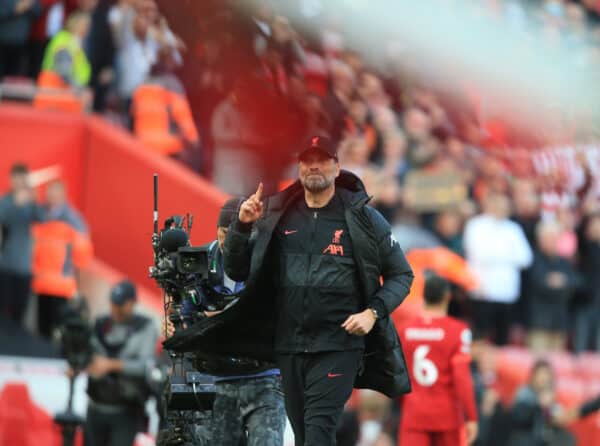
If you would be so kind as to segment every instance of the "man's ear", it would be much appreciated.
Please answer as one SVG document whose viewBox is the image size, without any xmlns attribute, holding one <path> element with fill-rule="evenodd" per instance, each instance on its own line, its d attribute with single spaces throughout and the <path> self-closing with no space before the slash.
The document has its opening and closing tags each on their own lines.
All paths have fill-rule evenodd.
<svg viewBox="0 0 600 446">
<path fill-rule="evenodd" d="M 336 166 L 336 178 L 339 177 L 340 173 L 341 173 L 341 169 L 340 166 L 339 161 L 335 160 Z"/>
</svg>

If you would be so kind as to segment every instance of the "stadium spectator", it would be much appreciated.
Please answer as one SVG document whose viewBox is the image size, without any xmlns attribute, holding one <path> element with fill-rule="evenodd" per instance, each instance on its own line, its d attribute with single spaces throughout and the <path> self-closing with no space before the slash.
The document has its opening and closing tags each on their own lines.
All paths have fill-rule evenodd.
<svg viewBox="0 0 600 446">
<path fill-rule="evenodd" d="M 555 377 L 552 367 L 546 360 L 539 360 L 533 366 L 528 384 L 518 390 L 510 411 L 513 428 L 508 445 L 513 446 L 545 445 L 550 446 L 574 446 L 575 442 L 573 436 L 562 428 L 555 420 L 552 415 L 563 410 L 556 400 Z"/>
<path fill-rule="evenodd" d="M 368 189 L 371 190 L 371 185 L 368 179 L 372 176 L 376 168 L 376 166 L 369 162 L 369 152 L 367 142 L 364 137 L 348 137 L 343 140 L 339 146 L 340 165 L 346 170 L 350 171 L 364 180 L 367 184 Z"/>
<path fill-rule="evenodd" d="M 488 193 L 501 194 L 509 194 L 509 187 L 507 179 L 506 170 L 503 164 L 503 160 L 488 154 L 477 159 L 477 176 L 472 187 L 473 189 L 473 197 L 480 203 L 485 200 Z"/>
<path fill-rule="evenodd" d="M 556 214 L 556 221 L 559 225 L 560 231 L 557 238 L 557 254 L 561 257 L 571 262 L 574 262 L 577 251 L 578 243 L 576 230 L 577 228 L 577 211 L 573 208 L 564 208 L 558 210 Z"/>
<path fill-rule="evenodd" d="M 471 444 L 476 440 L 478 429 L 476 403 L 470 365 L 471 331 L 464 323 L 447 316 L 451 293 L 450 283 L 436 275 L 432 274 L 426 278 L 424 292 L 425 308 L 422 315 L 400 326 L 399 333 L 403 341 L 413 388 L 412 392 L 404 396 L 402 402 L 402 416 L 398 441 L 400 446 L 453 445 L 460 444 L 461 430 L 465 428 L 467 443 Z"/>
<path fill-rule="evenodd" d="M 133 128 L 136 135 L 148 148 L 159 154 L 177 157 L 185 161 L 196 171 L 200 171 L 200 158 L 199 135 L 194 121 L 183 85 L 173 73 L 177 65 L 170 48 L 162 48 L 158 62 L 153 67 L 147 80 L 136 88 L 132 97 L 131 114 L 133 118 Z"/>
<path fill-rule="evenodd" d="M 26 47 L 31 27 L 33 22 L 38 15 L 42 12 L 41 5 L 39 0 L 0 0 L 0 81 L 6 76 L 22 76 L 26 75 L 27 69 L 27 56 Z"/>
<path fill-rule="evenodd" d="M 478 416 L 478 436 L 473 446 L 505 446 L 508 439 L 510 424 L 503 405 L 500 400 L 500 395 L 494 387 L 496 378 L 493 360 L 493 349 L 486 338 L 474 330 L 471 352 L 471 365 Z"/>
<path fill-rule="evenodd" d="M 457 254 L 464 257 L 463 238 L 463 222 L 462 217 L 458 211 L 454 209 L 447 209 L 438 213 L 435 219 L 435 233 L 446 247 Z"/>
<path fill-rule="evenodd" d="M 35 224 L 33 230 L 34 243 L 33 264 L 33 277 L 32 288 L 38 297 L 38 333 L 46 338 L 51 338 L 54 329 L 58 326 L 63 309 L 67 302 L 78 293 L 78 285 L 76 277 L 76 270 L 88 265 L 92 257 L 92 247 L 86 224 L 81 216 L 67 201 L 65 184 L 61 181 L 55 181 L 48 185 L 46 193 L 46 208 L 47 222 Z"/>
<path fill-rule="evenodd" d="M 160 49 L 166 47 L 175 50 L 181 44 L 176 36 L 171 32 L 165 19 L 159 16 L 155 2 L 151 0 L 121 0 L 110 9 L 108 19 L 111 27 L 116 53 L 116 76 L 117 92 L 122 101 L 124 111 L 128 111 L 133 91 L 148 78 L 152 67 L 158 60 Z"/>
<path fill-rule="evenodd" d="M 359 97 L 355 96 L 350 103 L 346 120 L 344 132 L 344 137 L 357 137 L 362 136 L 366 138 L 369 152 L 373 151 L 377 137 L 376 131 L 372 123 L 372 116 L 366 103 Z"/>
<path fill-rule="evenodd" d="M 534 260 L 528 275 L 529 282 L 530 322 L 530 330 L 528 342 L 530 348 L 533 352 L 540 353 L 551 351 L 560 351 L 565 348 L 569 320 L 568 313 L 570 301 L 580 283 L 579 276 L 569 261 L 559 255 L 559 239 L 561 231 L 560 225 L 554 222 L 541 222 L 536 229 L 537 245 Z"/>
<path fill-rule="evenodd" d="M 40 16 L 34 22 L 30 34 L 27 48 L 28 58 L 28 68 L 27 75 L 32 79 L 37 79 L 40 72 L 45 50 L 50 40 L 56 33 L 60 31 L 61 23 L 59 19 L 64 13 L 64 6 L 62 0 L 40 0 L 41 10 Z"/>
<path fill-rule="evenodd" d="M 519 224 L 529 242 L 530 246 L 534 246 L 536 241 L 535 231 L 540 219 L 540 201 L 539 196 L 536 190 L 536 186 L 534 180 L 524 179 L 519 179 L 514 181 L 511 187 L 511 199 L 513 203 L 513 211 L 512 220 Z"/>
<path fill-rule="evenodd" d="M 113 4 L 113 0 L 92 0 L 97 2 L 97 6 L 92 10 L 90 10 L 91 18 L 91 24 L 90 31 L 84 45 L 87 54 L 92 68 L 92 74 L 90 82 L 90 86 L 94 92 L 93 111 L 107 114 L 107 112 L 114 101 L 114 92 L 113 86 L 115 79 L 115 70 L 114 66 L 115 56 L 115 49 L 108 17 L 109 11 Z"/>
<path fill-rule="evenodd" d="M 281 50 L 282 60 L 282 64 L 288 75 L 298 74 L 301 73 L 301 67 L 305 62 L 305 57 L 304 50 L 300 42 L 298 35 L 286 17 L 280 16 L 275 16 L 272 25 L 272 30 L 273 34 L 272 38 L 279 46 Z"/>
<path fill-rule="evenodd" d="M 464 242 L 466 257 L 469 265 L 478 277 L 479 281 L 478 287 L 472 295 L 475 328 L 492 336 L 498 345 L 505 345 L 508 341 L 512 317 L 513 304 L 517 301 L 520 291 L 520 271 L 532 263 L 532 251 L 520 226 L 508 219 L 510 212 L 510 203 L 506 195 L 490 192 L 485 198 L 483 205 L 483 213 L 470 219 L 466 224 L 464 234 Z"/>
<path fill-rule="evenodd" d="M 393 444 L 391 437 L 385 430 L 385 426 L 390 416 L 390 408 L 391 410 L 390 400 L 382 394 L 365 389 L 358 391 L 358 404 L 357 409 L 360 426 L 360 434 L 359 441 L 355 443 L 359 446 L 375 446 Z"/>
<path fill-rule="evenodd" d="M 585 285 L 582 291 L 582 298 L 575 310 L 574 351 L 579 352 L 587 350 L 600 351 L 600 231 L 600 213 L 595 213 L 585 218 L 581 224 L 579 244 L 580 267 L 585 279 Z"/>
<path fill-rule="evenodd" d="M 284 96 L 288 94 L 289 90 L 289 80 L 288 73 L 284 64 L 283 53 L 283 45 L 273 39 L 269 39 L 265 49 L 260 58 L 261 62 L 262 74 L 267 84 L 277 95 Z"/>
<path fill-rule="evenodd" d="M 432 125 L 431 120 L 428 114 L 419 108 L 413 107 L 404 112 L 403 116 L 402 125 L 404 131 L 407 137 L 408 153 L 409 159 L 412 159 L 412 154 L 418 145 L 424 142 L 429 136 L 432 129 Z"/>
<path fill-rule="evenodd" d="M 330 119 L 332 127 L 330 136 L 336 143 L 340 140 L 343 134 L 343 130 L 345 125 L 345 120 L 355 86 L 355 74 L 349 66 L 339 60 L 335 60 L 331 62 L 330 70 L 331 76 L 331 88 L 328 94 L 323 101 L 323 109 Z"/>
<path fill-rule="evenodd" d="M 63 82 L 65 87 L 68 86 L 76 88 L 81 88 L 88 85 L 91 77 L 91 66 L 82 46 L 83 42 L 88 34 L 90 27 L 90 16 L 88 12 L 78 11 L 71 14 L 67 20 L 64 29 L 59 32 L 51 39 L 45 52 L 42 64 L 42 72 L 38 81 L 39 87 L 46 87 L 45 80 L 45 72 L 51 72 L 57 74 Z"/>
<path fill-rule="evenodd" d="M 2 229 L 2 237 L 0 257 L 0 307 L 1 315 L 15 322 L 20 325 L 29 300 L 31 288 L 32 262 L 32 248 L 31 225 L 35 222 L 43 221 L 45 217 L 44 211 L 35 201 L 35 193 L 29 178 L 29 170 L 27 166 L 21 163 L 12 165 L 10 174 L 11 190 L 0 199 L 0 225 Z"/>
<path fill-rule="evenodd" d="M 251 21 L 248 32 L 250 36 L 251 43 L 256 56 L 260 57 L 264 52 L 267 46 L 268 41 L 272 39 L 273 33 L 272 27 L 274 14 L 273 10 L 267 1 L 263 0 L 258 0 L 252 5 L 251 16 Z"/>
<path fill-rule="evenodd" d="M 536 246 L 536 228 L 540 221 L 540 199 L 536 189 L 536 184 L 534 180 L 521 178 L 514 180 L 511 186 L 511 197 L 513 204 L 513 212 L 511 219 L 520 226 L 524 233 L 530 246 Z M 530 302 L 532 291 L 530 287 L 530 268 L 521 270 L 521 288 L 520 297 L 516 304 L 516 309 L 515 322 L 523 328 L 528 328 L 530 321 L 530 314 L 531 306 Z"/>
<path fill-rule="evenodd" d="M 158 331 L 152 320 L 135 312 L 136 296 L 136 288 L 130 281 L 124 280 L 113 286 L 110 293 L 111 307 L 110 314 L 98 318 L 95 322 L 92 341 L 94 356 L 86 371 L 90 377 L 88 385 L 89 402 L 84 432 L 86 445 L 93 446 L 107 445 L 132 446 L 137 432 L 144 431 L 144 406 L 149 396 L 145 375 L 154 363 L 154 355 L 158 337 Z"/>
<path fill-rule="evenodd" d="M 230 94 L 218 104 L 212 116 L 211 131 L 215 149 L 213 181 L 221 188 L 231 194 L 243 196 L 249 194 L 261 176 L 262 169 L 260 155 L 260 151 L 265 143 L 265 136 L 257 130 L 256 116 L 247 112 L 255 107 L 254 94 L 257 90 L 256 83 L 261 82 L 254 78 L 239 78 L 235 83 Z M 239 175 L 238 165 L 244 165 L 244 175 Z"/>
</svg>

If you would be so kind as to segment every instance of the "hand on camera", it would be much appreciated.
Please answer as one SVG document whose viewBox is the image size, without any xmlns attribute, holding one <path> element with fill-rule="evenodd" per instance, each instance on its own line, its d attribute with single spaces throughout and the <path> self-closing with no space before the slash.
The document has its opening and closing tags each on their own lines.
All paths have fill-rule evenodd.
<svg viewBox="0 0 600 446">
<path fill-rule="evenodd" d="M 110 373 L 120 371 L 121 369 L 121 361 L 117 359 L 110 358 L 103 356 L 99 355 L 95 355 L 90 365 L 86 368 L 86 372 L 91 376 L 95 378 L 100 378 Z"/>
<path fill-rule="evenodd" d="M 165 337 L 168 338 L 172 337 L 174 335 L 175 331 L 175 327 L 171 320 L 167 317 L 165 321 Z"/>
<path fill-rule="evenodd" d="M 223 312 L 223 310 L 218 310 L 220 311 L 204 311 L 204 315 L 208 317 L 211 317 L 219 314 Z"/>
</svg>

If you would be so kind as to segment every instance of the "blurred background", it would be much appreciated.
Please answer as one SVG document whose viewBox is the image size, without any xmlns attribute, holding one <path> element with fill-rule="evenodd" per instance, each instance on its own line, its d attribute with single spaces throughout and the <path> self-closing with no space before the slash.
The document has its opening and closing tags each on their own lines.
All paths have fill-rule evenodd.
<svg viewBox="0 0 600 446">
<path fill-rule="evenodd" d="M 454 283 L 451 314 L 470 323 L 474 336 L 472 365 L 481 420 L 479 445 L 517 445 L 543 430 L 543 444 L 562 445 L 567 434 L 580 446 L 600 445 L 600 416 L 592 414 L 565 427 L 551 414 L 574 408 L 600 395 L 600 46 L 600 0 L 405 0 L 370 2 L 359 0 L 0 0 L 0 170 L 2 245 L 0 280 L 3 307 L 0 333 L 0 407 L 24 406 L 18 417 L 0 409 L 0 441 L 35 420 L 56 438 L 56 428 L 48 419 L 66 406 L 68 381 L 53 334 L 59 306 L 76 303 L 93 317 L 109 309 L 109 287 L 126 276 L 138 286 L 138 306 L 160 324 L 163 297 L 147 276 L 152 260 L 152 172 L 160 173 L 159 218 L 190 212 L 195 215 L 192 241 L 196 246 L 212 240 L 219 208 L 230 195 L 249 195 L 262 180 L 268 193 L 276 193 L 295 179 L 295 155 L 311 135 L 328 135 L 338 143 L 341 167 L 362 177 L 373 204 L 388 220 L 417 277 L 410 295 L 392 316 L 397 324 L 420 313 L 424 270 L 434 270 Z M 396 445 L 400 405 L 374 392 L 355 392 L 340 427 L 339 445 Z M 526 385 L 536 390 L 536 419 L 522 415 L 514 395 Z M 85 413 L 85 376 L 76 382 L 75 411 Z M 549 365 L 546 375 L 531 367 L 542 357 Z M 36 223 L 35 210 L 47 211 L 49 221 Z M 137 442 L 153 445 L 153 428 Z"/>
</svg>

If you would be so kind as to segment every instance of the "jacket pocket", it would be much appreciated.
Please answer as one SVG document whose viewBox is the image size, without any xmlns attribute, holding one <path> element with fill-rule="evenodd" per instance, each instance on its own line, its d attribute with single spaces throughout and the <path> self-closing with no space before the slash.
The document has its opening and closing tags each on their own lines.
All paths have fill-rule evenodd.
<svg viewBox="0 0 600 446">
<path fill-rule="evenodd" d="M 356 280 L 355 265 L 353 258 L 329 255 L 313 255 L 311 261 L 309 276 L 311 286 L 339 291 L 344 291 L 349 293 L 356 294 L 360 289 Z"/>
<path fill-rule="evenodd" d="M 309 272 L 310 258 L 308 254 L 299 254 L 289 253 L 284 256 L 284 260 L 285 264 L 280 268 L 281 273 L 281 277 L 280 277 L 283 287 L 294 287 L 307 285 Z"/>
</svg>

